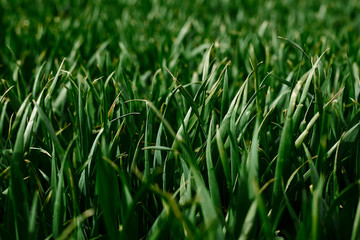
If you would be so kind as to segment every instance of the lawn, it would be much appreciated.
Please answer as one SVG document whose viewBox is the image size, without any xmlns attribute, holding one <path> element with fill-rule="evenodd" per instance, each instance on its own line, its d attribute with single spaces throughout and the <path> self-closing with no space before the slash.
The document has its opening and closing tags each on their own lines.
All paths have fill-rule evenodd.
<svg viewBox="0 0 360 240">
<path fill-rule="evenodd" d="M 360 239 L 360 34 L 360 2 L 356 0 L 340 1 L 251 0 L 237 1 L 225 0 L 203 1 L 123 0 L 53 1 L 0 0 L 0 239 L 309 239 Z"/>
</svg>

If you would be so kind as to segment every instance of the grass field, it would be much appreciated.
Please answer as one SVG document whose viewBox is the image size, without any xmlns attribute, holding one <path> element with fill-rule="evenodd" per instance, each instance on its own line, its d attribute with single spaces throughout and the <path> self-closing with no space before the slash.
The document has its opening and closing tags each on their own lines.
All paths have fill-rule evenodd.
<svg viewBox="0 0 360 240">
<path fill-rule="evenodd" d="M 168 1 L 156 0 L 88 1 L 0 0 L 0 239 L 297 239 L 359 239 L 360 223 L 360 75 L 360 1 L 350 0 L 345 3 L 335 0 L 303 1 L 288 0 L 202 1 Z"/>
</svg>

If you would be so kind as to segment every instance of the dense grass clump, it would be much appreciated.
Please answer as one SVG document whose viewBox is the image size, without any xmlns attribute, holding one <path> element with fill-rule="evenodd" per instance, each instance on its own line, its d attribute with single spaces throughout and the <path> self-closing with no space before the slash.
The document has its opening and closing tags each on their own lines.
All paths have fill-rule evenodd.
<svg viewBox="0 0 360 240">
<path fill-rule="evenodd" d="M 0 239 L 292 239 L 358 239 L 360 227 L 360 80 L 359 72 L 360 50 L 360 1 L 352 0 L 345 4 L 339 1 L 252 0 L 240 1 L 163 1 L 159 0 L 145 1 L 128 0 L 120 1 L 49 1 L 0 0 Z"/>
</svg>

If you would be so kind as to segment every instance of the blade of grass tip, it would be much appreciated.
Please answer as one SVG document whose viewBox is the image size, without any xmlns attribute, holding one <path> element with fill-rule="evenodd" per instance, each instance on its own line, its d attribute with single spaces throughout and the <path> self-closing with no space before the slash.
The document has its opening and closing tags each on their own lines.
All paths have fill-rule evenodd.
<svg viewBox="0 0 360 240">
<path fill-rule="evenodd" d="M 259 85 L 259 88 L 265 85 L 263 84 L 269 79 L 271 79 L 268 77 L 272 76 L 272 72 L 269 72 L 264 76 Z M 257 64 L 259 65 L 258 66 L 263 63 L 261 62 Z"/>
<path fill-rule="evenodd" d="M 226 68 L 225 72 L 223 84 L 222 100 L 221 103 L 221 116 L 220 121 L 222 121 L 225 115 L 227 110 L 229 107 L 230 102 L 229 97 L 229 91 L 228 74 L 227 70 Z"/>
<path fill-rule="evenodd" d="M 26 109 L 28 105 L 29 100 L 31 95 L 29 94 L 23 102 L 17 112 L 16 115 L 14 122 L 13 121 L 11 129 L 12 131 L 18 128 L 19 123 L 20 123 L 22 118 L 21 118 L 23 113 Z"/>
<path fill-rule="evenodd" d="M 137 165 L 137 160 L 141 147 L 140 149 L 140 144 L 144 136 L 144 134 L 142 134 L 139 138 L 139 139 L 135 148 L 133 151 L 133 157 L 130 165 L 130 169 L 127 170 L 131 172 L 130 173 L 131 175 L 134 170 L 134 169 Z"/>
<path fill-rule="evenodd" d="M 352 136 L 352 135 L 357 129 L 360 125 L 360 123 L 356 123 L 358 124 L 355 124 L 352 128 L 345 132 L 343 139 L 343 141 L 346 141 L 347 138 L 351 136 Z M 329 158 L 333 153 L 336 149 L 338 145 L 339 145 L 341 141 L 339 139 L 330 149 L 327 153 L 326 156 L 326 158 Z"/>
<path fill-rule="evenodd" d="M 162 95 L 161 87 L 162 79 L 164 79 L 160 77 L 164 76 L 160 73 L 162 73 L 162 69 L 160 68 L 156 70 L 156 71 L 153 75 L 150 88 L 150 100 L 155 101 L 160 98 L 159 97 L 159 96 Z M 159 79 L 158 76 L 158 75 L 160 75 Z"/>
<path fill-rule="evenodd" d="M 222 91 L 221 88 L 222 82 L 224 79 L 224 74 L 227 67 L 231 62 L 229 61 L 225 65 L 217 79 L 215 77 L 215 73 L 217 72 L 217 68 L 218 68 L 215 64 L 212 68 L 210 75 L 207 81 L 208 83 L 208 89 L 204 88 L 203 90 L 203 94 L 201 95 L 200 102 L 198 103 L 200 115 L 203 120 L 203 124 L 206 126 L 210 125 L 209 124 L 211 113 L 214 107 L 213 105 L 215 104 Z M 198 124 L 196 132 L 200 131 L 200 127 Z M 205 126 L 203 130 L 206 130 Z M 204 135 L 204 138 L 206 138 L 206 135 Z"/>
<path fill-rule="evenodd" d="M 94 215 L 95 211 L 93 209 L 89 209 L 85 211 L 78 216 L 74 218 L 71 222 L 64 230 L 61 234 L 56 240 L 62 240 L 71 239 L 70 235 L 76 228 L 80 224 L 88 218 L 92 217 Z M 78 237 L 77 239 L 79 239 Z"/>
<path fill-rule="evenodd" d="M 220 80 L 224 80 L 225 76 L 224 78 L 222 77 L 226 71 L 227 70 L 227 66 L 232 62 L 230 60 L 225 66 L 219 76 L 217 80 L 213 85 L 209 92 L 209 96 L 207 97 L 206 97 L 205 101 L 205 105 L 209 105 L 208 104 L 213 97 L 218 91 L 217 91 L 222 81 Z"/>
<path fill-rule="evenodd" d="M 248 160 L 246 166 L 248 170 L 249 176 L 249 178 L 248 183 L 252 185 L 249 186 L 249 193 L 250 197 L 254 197 L 253 186 L 252 188 L 253 181 L 258 180 L 258 170 L 259 166 L 258 149 L 258 143 L 259 131 L 258 133 L 260 119 L 259 118 L 259 112 L 258 115 L 255 126 L 252 140 L 250 153 L 248 157 Z"/>
<path fill-rule="evenodd" d="M 260 87 L 259 91 L 255 92 L 247 101 L 247 102 L 245 105 L 242 105 L 242 108 L 239 115 L 236 120 L 235 124 L 238 130 L 240 126 L 243 126 L 246 121 L 244 120 L 247 118 L 242 118 L 245 113 L 248 114 L 250 114 L 250 110 L 247 109 L 251 109 L 251 107 L 256 99 L 257 95 L 259 95 L 265 88 L 265 86 L 261 86 L 263 87 Z M 257 113 L 255 116 L 255 117 L 259 118 Z M 244 104 L 245 101 L 243 101 L 242 104 Z M 239 103 L 238 101 L 237 106 Z M 237 109 L 237 108 L 238 107 L 234 108 Z M 245 98 L 245 93 L 244 96 Z M 249 117 L 251 116 L 246 116 Z M 262 116 L 261 118 L 263 118 Z"/>
<path fill-rule="evenodd" d="M 99 56 L 106 48 L 110 43 L 112 40 L 113 39 L 108 39 L 108 40 L 104 42 L 100 45 L 96 51 L 90 58 L 87 64 L 88 69 L 92 64 L 93 66 L 93 64 Z"/>
<path fill-rule="evenodd" d="M 56 239 L 60 234 L 62 230 L 63 222 L 62 224 L 62 219 L 64 208 L 64 204 L 62 201 L 64 197 L 65 192 L 64 191 L 64 172 L 65 164 L 67 161 L 68 156 L 72 147 L 72 146 L 76 139 L 76 135 L 70 142 L 61 160 L 61 166 L 60 170 L 58 174 L 59 178 L 57 183 L 55 197 L 53 215 L 52 227 L 53 237 Z"/>
<path fill-rule="evenodd" d="M 298 102 L 299 107 L 294 114 L 294 123 L 298 124 L 302 113 L 303 104 L 308 94 L 311 82 L 314 76 L 316 79 L 315 72 L 315 71 L 319 64 L 323 56 L 329 49 L 326 49 L 320 56 L 312 67 L 308 72 L 308 73 L 302 93 L 300 99 L 299 104 Z M 317 94 L 314 100 L 319 101 L 319 97 Z"/>
<path fill-rule="evenodd" d="M 85 77 L 85 80 L 89 86 L 91 91 L 94 95 L 96 100 L 97 100 L 97 102 L 100 106 L 102 109 L 102 101 L 100 100 L 100 96 L 94 86 L 90 79 L 87 77 Z"/>
<path fill-rule="evenodd" d="M 45 98 L 45 105 L 47 109 L 50 105 L 51 98 L 53 94 L 53 90 L 54 91 L 59 78 L 62 67 L 66 59 L 67 58 L 64 58 L 60 65 L 60 66 L 49 88 L 47 94 Z"/>
<path fill-rule="evenodd" d="M 43 63 L 37 70 L 32 91 L 32 95 L 34 98 L 38 95 L 37 94 L 39 88 L 40 82 L 40 75 L 43 68 L 46 62 L 43 62 Z"/>
<path fill-rule="evenodd" d="M 313 118 L 312 118 L 308 124 L 305 129 L 296 140 L 295 143 L 295 147 L 298 148 L 299 148 L 304 140 L 308 134 L 309 134 L 310 130 L 320 116 L 319 112 L 316 113 L 318 114 L 315 114 Z"/>
<path fill-rule="evenodd" d="M 153 168 L 155 168 L 156 166 L 160 166 L 164 163 L 163 162 L 161 151 L 157 150 L 155 150 L 153 164 Z M 161 122 L 159 127 L 158 130 L 156 140 L 156 146 L 160 146 L 161 144 L 161 139 L 163 128 L 163 123 Z"/>
<path fill-rule="evenodd" d="M 311 182 L 314 185 L 318 184 L 319 180 L 319 173 L 317 171 L 313 161 L 311 160 L 313 159 L 310 152 L 305 144 L 303 143 L 302 145 L 304 149 L 304 151 L 310 166 Z"/>
<path fill-rule="evenodd" d="M 5 102 L 3 106 L 0 118 L 0 136 L 3 136 L 3 131 L 5 123 L 5 117 L 7 117 L 7 107 L 9 103 L 9 101 L 5 101 Z"/>
<path fill-rule="evenodd" d="M 357 137 L 359 132 L 359 128 L 356 127 L 353 131 L 349 132 L 349 131 L 345 133 L 344 138 L 344 142 L 350 143 L 354 143 Z M 358 126 L 359 123 L 360 125 L 360 122 L 357 124 L 353 126 Z"/>
<path fill-rule="evenodd" d="M 220 130 L 218 124 L 216 127 L 216 135 L 217 145 L 220 157 L 220 159 L 222 164 L 225 177 L 227 185 L 228 191 L 231 189 L 232 189 L 231 181 L 229 164 L 228 159 L 226 155 L 226 151 L 225 151 L 223 142 L 221 138 Z"/>
<path fill-rule="evenodd" d="M 162 121 L 164 125 L 171 135 L 179 141 L 183 141 L 183 140 L 180 135 L 176 134 L 176 133 L 173 129 L 171 125 L 158 110 L 150 101 L 147 101 L 148 106 L 154 111 L 158 118 Z"/>
<path fill-rule="evenodd" d="M 99 142 L 99 140 L 104 130 L 104 128 L 101 128 L 97 135 L 96 136 L 89 153 L 88 156 L 88 175 L 90 175 L 92 164 L 91 165 L 93 157 Z"/>
<path fill-rule="evenodd" d="M 196 93 L 194 99 L 195 102 L 199 102 L 200 107 L 205 105 L 206 91 L 210 82 L 214 77 L 216 71 L 216 67 L 213 67 L 211 72 L 210 73 L 208 77 L 208 75 L 210 63 L 210 57 L 211 47 L 207 53 L 206 52 L 203 62 L 200 64 L 203 64 L 203 69 L 202 80 L 201 84 Z M 209 112 L 209 107 L 201 107 L 200 110 L 200 116 L 202 116 L 205 114 Z"/>
<path fill-rule="evenodd" d="M 302 167 L 306 165 L 309 161 L 310 160 L 307 160 L 294 171 L 289 178 L 285 187 L 285 188 L 284 192 L 286 193 L 292 181 Z M 311 159 L 311 156 L 310 157 Z"/>
<path fill-rule="evenodd" d="M 258 69 L 257 65 L 256 65 L 252 62 L 256 59 L 251 59 L 250 57 L 250 64 L 253 70 L 254 74 L 253 73 L 254 79 L 255 92 L 259 92 L 260 82 L 259 83 Z M 257 94 L 256 96 L 256 100 L 257 114 L 258 114 L 261 119 L 263 115 L 263 109 L 264 95 L 262 94 Z"/>
<path fill-rule="evenodd" d="M 301 134 L 296 140 L 295 143 L 295 147 L 298 148 L 299 148 L 302 143 L 306 137 L 309 133 L 311 128 L 319 117 L 320 117 L 320 113 L 318 112 L 317 112 L 310 121 L 303 132 Z M 345 88 L 343 88 L 338 91 L 338 92 L 332 99 L 323 106 L 323 110 L 324 109 L 340 95 Z"/>
<path fill-rule="evenodd" d="M 275 75 L 271 72 L 270 74 L 273 79 L 277 80 L 281 83 L 291 88 L 292 86 L 290 82 L 280 77 Z M 290 72 L 289 77 L 287 78 L 291 79 L 294 74 L 294 72 Z"/>
<path fill-rule="evenodd" d="M 12 111 L 17 112 L 21 104 L 21 103 L 18 96 L 17 97 L 16 92 L 15 90 L 17 89 L 15 89 L 11 91 L 7 91 L 6 94 L 8 96 L 10 104 L 10 107 L 14 110 Z M 6 89 L 7 87 L 4 83 L 4 88 Z M 14 87 L 16 88 L 15 84 Z M 2 96 L 5 96 L 5 92 L 4 95 Z M 11 87 L 13 88 L 12 85 Z"/>
<path fill-rule="evenodd" d="M 340 144 L 343 138 L 345 133 L 343 133 L 340 138 L 339 141 L 339 143 L 336 149 L 336 151 L 334 161 L 333 174 L 332 172 L 333 180 L 333 192 L 334 196 L 337 196 L 339 193 L 339 188 L 337 174 L 338 162 L 339 150 Z"/>
<path fill-rule="evenodd" d="M 207 140 L 206 151 L 206 162 L 208 175 L 208 179 L 210 191 L 210 194 L 215 206 L 219 209 L 221 207 L 221 203 L 220 199 L 219 190 L 215 174 L 215 171 L 212 160 L 212 155 L 211 151 L 212 149 L 211 147 L 212 131 L 214 128 L 214 122 L 215 114 L 213 111 L 212 117 L 210 121 L 210 125 L 209 127 Z"/>
<path fill-rule="evenodd" d="M 8 92 L 13 88 L 14 88 L 14 85 L 13 85 L 7 89 L 1 97 L 0 100 L 0 104 L 2 102 Z"/>
<path fill-rule="evenodd" d="M 310 58 L 307 54 L 298 44 L 291 40 L 280 36 L 278 36 L 278 38 L 285 41 L 289 43 L 302 52 L 303 54 L 307 59 L 312 66 L 312 62 Z"/>
<path fill-rule="evenodd" d="M 248 75 L 246 79 L 240 88 L 231 102 L 227 112 L 224 117 L 223 120 L 220 125 L 220 133 L 223 134 L 222 137 L 225 137 L 225 134 L 229 132 L 230 124 L 231 117 L 234 112 L 235 107 L 239 104 L 240 98 L 253 72 L 252 70 Z M 246 90 L 245 93 L 247 92 Z"/>
<path fill-rule="evenodd" d="M 210 65 L 210 57 L 211 51 L 214 45 L 215 44 L 212 44 L 207 51 L 205 55 L 205 57 L 203 63 L 202 80 L 202 82 L 205 82 L 208 76 L 209 69 Z"/>
<path fill-rule="evenodd" d="M 142 114 L 138 112 L 134 112 L 132 113 L 128 113 L 117 117 L 109 121 L 108 123 L 109 127 L 110 125 L 118 120 L 119 120 L 125 117 L 137 115 L 138 115 Z"/>
<path fill-rule="evenodd" d="M 119 92 L 116 97 L 111 106 L 108 112 L 108 117 L 110 118 L 112 115 L 113 111 L 120 96 L 122 92 L 123 91 L 119 91 Z"/>
<path fill-rule="evenodd" d="M 196 103 L 193 99 L 190 94 L 181 84 L 174 76 L 166 66 L 165 68 L 172 77 L 174 82 L 175 82 L 181 94 L 184 98 L 187 103 L 188 104 L 190 105 L 197 117 L 199 121 L 201 126 L 203 126 L 202 120 L 198 111 L 198 107 Z M 203 135 L 205 136 L 204 130 L 203 127 L 201 127 Z"/>
<path fill-rule="evenodd" d="M 187 188 L 186 185 L 187 183 L 185 181 L 185 173 L 183 172 L 180 179 L 180 184 L 179 189 L 178 189 L 180 193 L 179 200 L 179 204 L 182 206 L 184 206 L 188 200 L 187 197 L 187 193 L 186 195 L 187 191 L 186 192 Z"/>
<path fill-rule="evenodd" d="M 64 150 L 61 145 L 59 140 L 58 139 L 54 130 L 51 123 L 45 114 L 36 102 L 33 99 L 33 103 L 37 109 L 40 116 L 53 142 L 57 152 L 59 153 L 60 159 L 62 159 L 64 152 Z"/>
<path fill-rule="evenodd" d="M 261 90 L 265 88 L 265 86 L 262 87 L 260 87 L 259 91 L 254 93 L 249 99 L 246 99 L 246 101 L 244 101 L 247 96 L 247 93 L 244 93 L 243 98 L 242 105 L 239 116 L 237 118 L 235 122 L 235 124 L 237 131 L 240 130 L 239 128 L 244 126 L 246 122 L 246 125 L 249 125 L 248 119 L 250 118 L 250 114 L 251 114 L 249 109 L 251 109 L 257 95 L 258 94 L 259 94 Z M 234 110 L 238 109 L 238 105 L 240 104 L 240 98 L 239 100 L 236 104 Z M 252 117 L 252 119 L 257 118 L 257 114 Z M 236 113 L 232 113 L 232 116 L 236 115 L 234 114 Z M 245 114 L 245 116 L 243 119 L 243 115 Z M 241 130 L 244 131 L 244 130 L 245 129 Z"/>
<path fill-rule="evenodd" d="M 37 108 L 35 107 L 32 111 L 30 118 L 26 127 L 26 129 L 24 133 L 24 143 L 25 149 L 27 149 L 29 145 L 30 138 L 32 134 L 32 129 L 34 124 L 35 118 L 37 115 Z M 44 91 L 44 89 L 40 94 L 38 98 L 36 103 L 39 105 L 42 99 L 42 98 Z"/>
<path fill-rule="evenodd" d="M 115 73 L 115 71 L 113 71 L 107 78 L 105 81 L 105 86 L 104 84 L 105 90 L 107 88 L 110 81 Z"/>
<path fill-rule="evenodd" d="M 11 132 L 13 120 L 15 113 L 12 113 L 9 120 L 9 123 L 7 135 L 7 141 L 9 141 L 12 135 L 12 130 Z"/>
<path fill-rule="evenodd" d="M 89 184 L 88 186 L 87 181 L 91 173 L 91 168 L 93 168 L 92 160 L 95 152 L 97 148 L 99 141 L 100 138 L 104 130 L 102 127 L 96 136 L 88 155 L 87 159 L 79 170 L 80 171 L 82 171 L 78 184 L 80 191 L 82 191 L 85 196 L 87 196 L 89 189 L 88 190 Z M 87 172 L 85 169 L 87 166 Z"/>
</svg>

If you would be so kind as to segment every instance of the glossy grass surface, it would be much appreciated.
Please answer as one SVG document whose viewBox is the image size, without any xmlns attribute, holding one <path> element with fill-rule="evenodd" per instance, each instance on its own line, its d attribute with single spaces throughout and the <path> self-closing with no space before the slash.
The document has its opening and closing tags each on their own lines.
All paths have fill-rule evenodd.
<svg viewBox="0 0 360 240">
<path fill-rule="evenodd" d="M 345 4 L 340 1 L 247 0 L 243 1 L 163 1 L 159 0 L 141 1 L 130 0 L 116 1 L 35 1 L 0 1 L 0 239 L 355 239 L 359 239 L 360 223 L 360 96 L 359 64 L 360 60 L 360 1 L 350 0 Z"/>
</svg>

